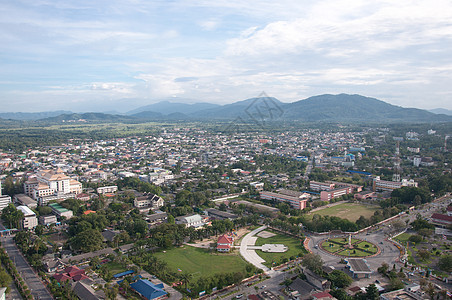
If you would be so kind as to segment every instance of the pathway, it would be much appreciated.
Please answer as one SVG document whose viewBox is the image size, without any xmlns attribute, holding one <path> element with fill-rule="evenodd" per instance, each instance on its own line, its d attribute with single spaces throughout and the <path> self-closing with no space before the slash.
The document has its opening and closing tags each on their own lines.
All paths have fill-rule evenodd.
<svg viewBox="0 0 452 300">
<path fill-rule="evenodd" d="M 258 238 L 254 236 L 259 232 L 264 230 L 268 227 L 266 226 L 262 226 L 258 228 L 245 235 L 241 241 L 240 249 L 240 253 L 243 258 L 247 261 L 252 264 L 256 267 L 263 270 L 265 272 L 269 272 L 271 270 L 262 263 L 266 260 L 264 260 L 257 254 L 255 250 L 249 248 L 248 246 L 254 246 L 257 239 Z"/>
</svg>

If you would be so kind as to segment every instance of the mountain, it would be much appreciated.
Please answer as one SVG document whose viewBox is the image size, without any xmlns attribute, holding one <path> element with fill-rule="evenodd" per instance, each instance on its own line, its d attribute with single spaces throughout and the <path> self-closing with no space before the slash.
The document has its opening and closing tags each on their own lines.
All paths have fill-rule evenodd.
<svg viewBox="0 0 452 300">
<path fill-rule="evenodd" d="M 425 110 L 410 108 L 405 108 L 389 104 L 383 101 L 373 98 L 356 95 L 343 94 L 335 95 L 326 94 L 309 98 L 291 103 L 282 107 L 284 111 L 283 119 L 305 121 L 309 122 L 312 121 L 355 122 L 424 122 L 447 121 L 452 121 L 452 117 L 443 115 L 437 115 Z"/>
<path fill-rule="evenodd" d="M 159 113 L 166 115 L 174 113 L 178 113 L 189 114 L 199 111 L 217 107 L 221 106 L 217 104 L 207 103 L 193 103 L 195 104 L 178 103 L 166 101 L 163 101 L 149 105 L 140 107 L 136 109 L 130 111 L 125 114 L 130 115 L 134 115 L 141 112 L 149 111 Z"/>
<path fill-rule="evenodd" d="M 50 123 L 73 122 L 81 122 L 79 123 L 88 122 L 92 123 L 101 122 L 116 122 L 125 121 L 123 122 L 132 121 L 136 121 L 137 119 L 131 116 L 115 115 L 100 113 L 88 112 L 90 113 L 82 113 L 62 114 L 58 116 L 47 118 L 41 119 L 37 122 L 46 123 Z"/>
<path fill-rule="evenodd" d="M 437 109 L 432 109 L 428 111 L 436 114 L 441 114 L 448 115 L 452 116 L 452 110 L 450 110 L 442 108 L 435 108 Z"/>
<path fill-rule="evenodd" d="M 60 111 L 39 112 L 32 113 L 16 112 L 6 112 L 0 113 L 0 118 L 6 119 L 21 120 L 35 120 L 53 117 L 63 114 L 70 114 L 73 112 L 69 111 L 59 110 Z"/>
<path fill-rule="evenodd" d="M 160 119 L 164 116 L 160 113 L 151 111 L 144 111 L 130 115 L 132 117 L 136 117 L 134 118 L 149 120 L 156 119 Z"/>
<path fill-rule="evenodd" d="M 213 108 L 202 110 L 193 113 L 189 115 L 194 118 L 201 119 L 231 119 L 242 118 L 243 120 L 255 118 L 260 112 L 268 113 L 270 111 L 276 110 L 279 112 L 286 104 L 282 103 L 277 99 L 273 97 L 256 97 Z"/>
</svg>

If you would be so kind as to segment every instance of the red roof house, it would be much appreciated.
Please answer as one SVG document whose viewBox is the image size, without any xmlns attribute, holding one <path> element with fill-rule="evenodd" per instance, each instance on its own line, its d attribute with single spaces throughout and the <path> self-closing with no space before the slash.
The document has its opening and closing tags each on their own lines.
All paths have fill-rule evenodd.
<svg viewBox="0 0 452 300">
<path fill-rule="evenodd" d="M 233 245 L 233 237 L 225 234 L 219 237 L 217 243 L 217 251 L 222 252 L 229 252 L 231 249 Z"/>
</svg>

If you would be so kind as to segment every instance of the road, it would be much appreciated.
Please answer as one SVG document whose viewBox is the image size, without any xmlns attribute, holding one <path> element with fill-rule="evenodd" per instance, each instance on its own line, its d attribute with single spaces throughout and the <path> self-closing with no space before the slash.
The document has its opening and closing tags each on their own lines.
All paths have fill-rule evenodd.
<svg viewBox="0 0 452 300">
<path fill-rule="evenodd" d="M 25 259 L 21 254 L 15 244 L 12 236 L 2 237 L 2 245 L 15 265 L 19 273 L 22 277 L 30 289 L 32 294 L 35 299 L 48 300 L 52 300 L 53 298 L 44 285 L 37 274 L 34 273 L 34 272 Z"/>
<path fill-rule="evenodd" d="M 258 255 L 255 250 L 248 249 L 248 246 L 255 245 L 255 243 L 257 239 L 258 238 L 254 236 L 259 232 L 264 230 L 268 227 L 266 226 L 262 226 L 250 232 L 242 238 L 240 246 L 240 253 L 243 258 L 247 261 L 252 264 L 256 267 L 263 270 L 265 272 L 266 272 L 270 271 L 271 270 L 262 263 L 266 260 L 264 260 L 259 256 Z"/>
</svg>

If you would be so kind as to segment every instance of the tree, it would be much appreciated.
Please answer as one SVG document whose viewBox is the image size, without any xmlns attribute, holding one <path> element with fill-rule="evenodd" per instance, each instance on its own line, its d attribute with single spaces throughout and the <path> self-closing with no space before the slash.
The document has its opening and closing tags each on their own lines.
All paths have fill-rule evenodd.
<svg viewBox="0 0 452 300">
<path fill-rule="evenodd" d="M 390 278 L 390 288 L 391 290 L 395 290 L 402 289 L 404 287 L 404 283 L 397 277 L 392 277 L 394 278 Z"/>
<path fill-rule="evenodd" d="M 425 238 L 425 237 L 432 236 L 433 236 L 433 230 L 431 230 L 433 229 L 423 228 L 418 231 L 418 234 Z"/>
<path fill-rule="evenodd" d="M 188 284 L 192 278 L 194 276 L 190 273 L 183 272 L 181 275 L 181 280 L 184 284 L 186 290 L 188 285 Z"/>
<path fill-rule="evenodd" d="M 8 287 L 7 290 L 8 293 L 9 291 L 9 286 L 12 281 L 12 279 L 6 271 L 2 268 L 1 270 L 0 268 L 0 286 L 3 287 Z"/>
<path fill-rule="evenodd" d="M 302 264 L 305 267 L 309 269 L 314 272 L 319 274 L 321 272 L 324 262 L 320 256 L 321 255 L 310 253 L 303 257 Z"/>
<path fill-rule="evenodd" d="M 366 287 L 366 299 L 372 300 L 376 300 L 379 299 L 379 293 L 377 288 L 375 284 L 370 284 L 370 285 Z"/>
<path fill-rule="evenodd" d="M 380 274 L 386 275 L 386 273 L 387 273 L 389 269 L 389 265 L 388 264 L 384 262 L 377 270 Z"/>
<path fill-rule="evenodd" d="M 452 254 L 444 254 L 446 255 L 442 255 L 439 260 L 437 266 L 442 270 L 448 272 L 452 272 Z"/>
<path fill-rule="evenodd" d="M 83 252 L 90 252 L 98 250 L 102 248 L 103 240 L 103 238 L 101 234 L 98 230 L 94 229 L 89 229 L 84 231 L 77 234 L 71 241 L 71 245 L 74 249 L 79 250 Z"/>
<path fill-rule="evenodd" d="M 348 275 L 342 271 L 338 270 L 334 270 L 328 275 L 328 279 L 331 281 L 332 285 L 338 288 L 344 288 L 349 286 L 353 281 L 353 279 Z"/>
<path fill-rule="evenodd" d="M 414 243 L 418 243 L 422 242 L 423 239 L 422 236 L 418 235 L 413 235 L 409 237 L 409 241 L 413 242 Z"/>
<path fill-rule="evenodd" d="M 420 249 L 422 250 L 418 251 L 418 253 L 417 253 L 419 256 L 423 261 L 427 260 L 430 256 L 430 252 L 424 249 Z"/>
</svg>

